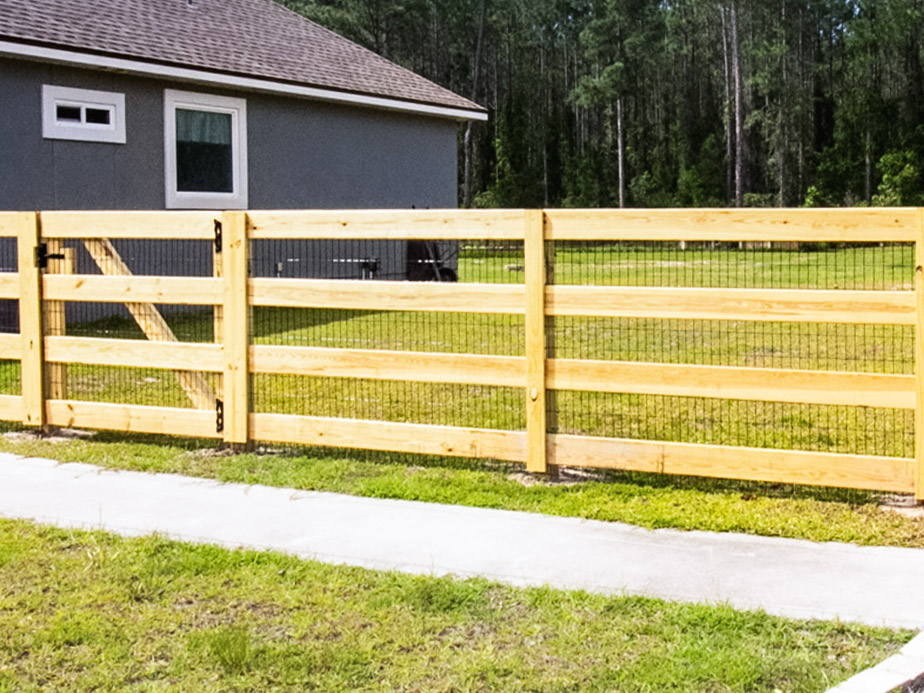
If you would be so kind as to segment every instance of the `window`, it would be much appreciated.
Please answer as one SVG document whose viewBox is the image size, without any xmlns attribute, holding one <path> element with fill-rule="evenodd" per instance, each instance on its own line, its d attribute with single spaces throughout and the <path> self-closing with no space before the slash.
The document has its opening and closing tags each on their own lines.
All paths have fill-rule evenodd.
<svg viewBox="0 0 924 693">
<path fill-rule="evenodd" d="M 48 85 L 42 85 L 43 138 L 56 139 L 124 144 L 126 140 L 125 125 L 125 99 L 124 94 Z"/>
<path fill-rule="evenodd" d="M 165 90 L 165 160 L 166 208 L 228 209 L 247 208 L 246 101 L 243 99 Z"/>
</svg>

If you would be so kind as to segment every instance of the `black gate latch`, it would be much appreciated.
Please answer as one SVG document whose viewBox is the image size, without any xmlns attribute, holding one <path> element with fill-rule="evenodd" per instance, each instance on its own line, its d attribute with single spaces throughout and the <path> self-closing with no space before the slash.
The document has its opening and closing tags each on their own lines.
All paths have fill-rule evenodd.
<svg viewBox="0 0 924 693">
<path fill-rule="evenodd" d="M 40 269 L 47 269 L 48 265 L 48 260 L 53 259 L 57 259 L 61 260 L 65 259 L 65 255 L 61 253 L 48 254 L 48 250 L 47 243 L 39 243 L 35 249 L 35 266 Z"/>
</svg>

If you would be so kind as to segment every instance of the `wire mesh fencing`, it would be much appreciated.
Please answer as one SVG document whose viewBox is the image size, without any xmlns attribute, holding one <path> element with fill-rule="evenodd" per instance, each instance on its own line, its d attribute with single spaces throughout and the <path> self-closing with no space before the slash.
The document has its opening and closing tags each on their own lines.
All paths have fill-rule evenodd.
<svg viewBox="0 0 924 693">
<path fill-rule="evenodd" d="M 480 428 L 522 430 L 525 424 L 521 388 L 387 379 L 364 379 L 295 375 L 257 374 L 253 381 L 254 411 L 258 412 Z M 470 312 L 258 307 L 253 311 L 253 339 L 255 344 L 339 349 L 518 356 L 523 353 L 523 316 Z M 476 240 L 434 241 L 301 241 L 255 240 L 251 246 L 256 268 L 274 277 L 292 276 L 341 279 L 415 281 L 426 287 L 426 282 L 493 283 L 522 283 L 523 271 L 523 242 L 488 243 Z M 311 253 L 311 266 L 299 259 L 304 253 Z"/>
<path fill-rule="evenodd" d="M 910 325 L 883 325 L 731 320 L 619 318 L 559 316 L 547 318 L 547 357 L 758 368 L 898 374 L 914 373 L 914 327 Z M 811 243 L 555 242 L 548 277 L 554 284 L 700 288 L 910 291 L 914 288 L 914 245 L 909 243 Z M 557 391 L 551 395 L 550 418 L 552 432 L 709 444 L 908 457 L 914 456 L 914 415 L 912 410 L 650 395 Z"/>
</svg>

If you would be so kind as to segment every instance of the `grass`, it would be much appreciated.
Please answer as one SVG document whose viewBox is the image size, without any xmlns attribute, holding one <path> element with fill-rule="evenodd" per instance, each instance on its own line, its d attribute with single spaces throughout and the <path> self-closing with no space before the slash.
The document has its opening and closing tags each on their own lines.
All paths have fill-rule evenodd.
<svg viewBox="0 0 924 693">
<path fill-rule="evenodd" d="M 821 691 L 892 654 L 912 634 L 834 623 L 794 621 L 717 606 L 671 604 L 651 599 L 601 596 L 544 589 L 515 589 L 484 581 L 407 576 L 318 564 L 276 554 L 180 544 L 160 538 L 124 539 L 107 534 L 45 528 L 18 521 L 0 520 L 0 691 L 78 690 L 121 691 L 369 690 L 374 691 L 659 691 Z"/>
<path fill-rule="evenodd" d="M 605 473 L 579 483 L 539 483 L 522 473 L 522 466 L 469 460 L 314 449 L 284 449 L 269 453 L 224 454 L 216 451 L 214 443 L 165 437 L 97 433 L 93 438 L 56 442 L 12 434 L 0 438 L 0 450 L 30 456 L 94 464 L 110 468 L 180 474 L 231 482 L 334 492 L 370 497 L 401 499 L 516 510 L 607 521 L 622 521 L 646 527 L 722 531 L 870 545 L 924 547 L 924 517 L 910 518 L 881 508 L 876 494 L 855 491 L 624 473 Z"/>
</svg>

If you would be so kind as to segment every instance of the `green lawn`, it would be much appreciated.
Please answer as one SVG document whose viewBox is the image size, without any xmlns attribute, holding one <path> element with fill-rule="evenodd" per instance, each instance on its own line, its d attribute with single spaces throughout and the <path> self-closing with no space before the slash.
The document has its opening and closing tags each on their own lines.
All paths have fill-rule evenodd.
<svg viewBox="0 0 924 693">
<path fill-rule="evenodd" d="M 180 544 L 159 538 L 125 539 L 102 533 L 53 529 L 0 519 L 0 691 L 88 690 L 127 691 L 369 690 L 374 691 L 821 691 L 892 654 L 912 636 L 908 633 L 823 622 L 794 621 L 717 606 L 677 605 L 651 599 L 601 596 L 547 589 L 515 589 L 480 580 L 455 581 L 323 565 L 276 554 Z"/>
</svg>

